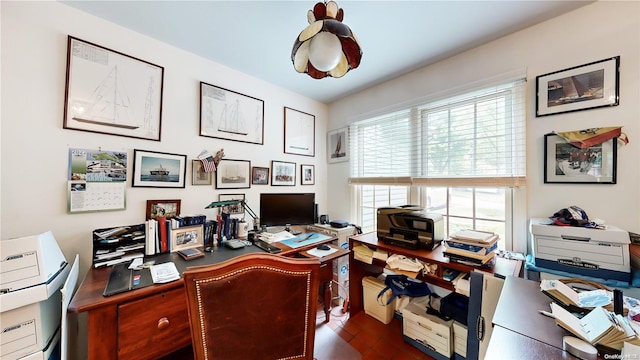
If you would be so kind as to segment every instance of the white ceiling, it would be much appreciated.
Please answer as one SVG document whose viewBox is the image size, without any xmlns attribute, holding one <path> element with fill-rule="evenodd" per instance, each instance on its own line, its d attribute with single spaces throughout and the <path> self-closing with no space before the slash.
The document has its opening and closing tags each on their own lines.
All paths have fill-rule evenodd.
<svg viewBox="0 0 640 360">
<path fill-rule="evenodd" d="M 297 36 L 307 25 L 307 13 L 317 1 L 67 1 L 58 0 L 68 5 L 255 77 L 325 103 L 329 103 L 342 97 L 380 83 L 575 9 L 591 2 L 562 0 L 552 1 L 372 1 L 337 0 L 338 5 L 344 10 L 344 21 L 356 35 L 363 49 L 362 64 L 339 79 L 327 78 L 316 80 L 295 71 L 291 61 L 291 49 Z"/>
</svg>

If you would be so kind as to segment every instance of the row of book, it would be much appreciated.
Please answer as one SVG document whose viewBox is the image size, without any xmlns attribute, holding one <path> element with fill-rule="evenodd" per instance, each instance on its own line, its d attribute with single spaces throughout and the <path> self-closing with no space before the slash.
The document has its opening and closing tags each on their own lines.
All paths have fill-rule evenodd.
<svg viewBox="0 0 640 360">
<path fill-rule="evenodd" d="M 194 216 L 176 216 L 168 218 L 166 217 L 158 217 L 151 219 L 145 220 L 145 255 L 149 256 L 159 254 L 171 252 L 175 244 L 175 242 L 172 234 L 174 230 L 189 227 L 195 228 L 204 226 L 207 222 L 205 215 L 198 215 Z M 206 239 L 194 239 L 193 240 L 202 245 L 206 242 Z M 203 229 L 203 237 L 205 236 L 204 227 Z"/>
<path fill-rule="evenodd" d="M 498 247 L 499 235 L 492 232 L 488 232 L 476 230 L 467 229 L 458 231 L 443 242 L 444 250 L 443 255 L 449 258 L 450 261 L 472 266 L 477 267 L 494 267 L 496 251 Z"/>
</svg>

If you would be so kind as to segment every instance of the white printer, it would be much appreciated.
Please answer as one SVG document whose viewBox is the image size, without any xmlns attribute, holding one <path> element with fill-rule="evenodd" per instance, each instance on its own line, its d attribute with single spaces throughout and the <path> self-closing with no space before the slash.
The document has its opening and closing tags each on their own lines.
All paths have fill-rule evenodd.
<svg viewBox="0 0 640 360">
<path fill-rule="evenodd" d="M 629 248 L 630 240 L 628 232 L 614 226 L 608 225 L 606 229 L 594 229 L 582 227 L 566 226 L 558 226 L 553 224 L 551 220 L 543 218 L 531 218 L 530 223 L 530 229 L 532 240 L 532 249 L 535 260 L 535 265 L 538 267 L 567 272 L 587 276 L 608 279 L 612 279 L 629 282 L 631 277 Z"/>
</svg>

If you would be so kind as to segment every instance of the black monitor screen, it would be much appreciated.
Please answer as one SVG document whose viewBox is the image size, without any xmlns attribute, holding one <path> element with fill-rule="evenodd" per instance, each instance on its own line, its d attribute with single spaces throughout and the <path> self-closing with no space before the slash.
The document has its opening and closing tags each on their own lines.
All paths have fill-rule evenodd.
<svg viewBox="0 0 640 360">
<path fill-rule="evenodd" d="M 268 226 L 300 225 L 315 224 L 315 193 L 261 193 L 260 198 L 260 224 Z"/>
</svg>

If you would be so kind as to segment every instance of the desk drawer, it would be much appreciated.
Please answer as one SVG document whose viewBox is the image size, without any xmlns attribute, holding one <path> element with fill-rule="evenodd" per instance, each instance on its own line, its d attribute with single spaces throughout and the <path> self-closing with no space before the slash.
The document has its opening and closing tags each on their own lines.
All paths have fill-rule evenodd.
<svg viewBox="0 0 640 360">
<path fill-rule="evenodd" d="M 181 288 L 120 305 L 118 309 L 118 358 L 126 359 L 156 358 L 161 355 L 167 354 L 190 344 L 191 343 L 189 322 L 186 295 L 183 288 Z"/>
</svg>

